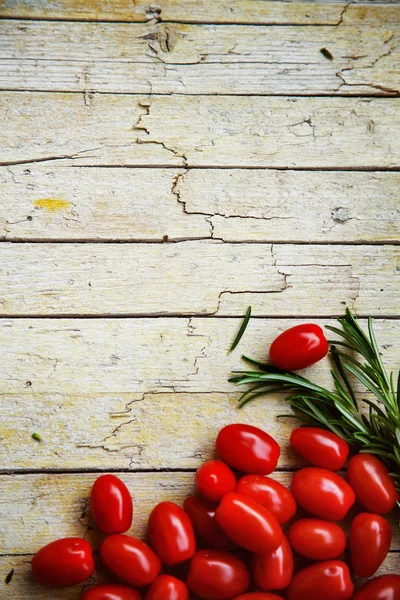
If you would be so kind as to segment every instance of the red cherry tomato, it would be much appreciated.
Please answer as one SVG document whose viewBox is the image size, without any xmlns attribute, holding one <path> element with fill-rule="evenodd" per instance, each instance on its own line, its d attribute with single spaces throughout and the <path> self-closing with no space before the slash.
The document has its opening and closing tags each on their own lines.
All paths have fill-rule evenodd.
<svg viewBox="0 0 400 600">
<path fill-rule="evenodd" d="M 283 370 L 294 371 L 306 368 L 322 359 L 328 353 L 328 344 L 321 327 L 315 324 L 301 324 L 288 329 L 282 333 L 275 339 L 271 345 L 269 353 L 271 362 L 277 367 Z"/>
<path fill-rule="evenodd" d="M 145 598 L 145 600 L 188 600 L 189 596 L 189 591 L 187 585 L 175 577 L 168 575 L 160 575 L 153 583 L 149 589 Z"/>
<path fill-rule="evenodd" d="M 251 592 L 235 597 L 234 600 L 283 600 L 281 596 L 278 596 L 274 594 L 262 592 Z"/>
<path fill-rule="evenodd" d="M 183 509 L 174 503 L 170 502 L 161 502 L 151 512 L 148 523 L 148 531 L 150 542 L 163 563 L 169 566 L 176 565 L 190 558 L 195 554 L 196 546 L 195 536 L 192 524 L 188 516 Z"/>
<path fill-rule="evenodd" d="M 92 555 L 92 550 L 89 544 L 86 540 L 79 538 L 63 538 L 48 544 L 40 549 L 35 555 L 32 560 L 32 573 L 39 583 L 50 586 L 72 586 L 81 583 L 91 576 L 94 570 L 94 563 Z"/>
<path fill-rule="evenodd" d="M 383 516 L 367 513 L 360 513 L 353 521 L 350 530 L 349 540 L 350 560 L 354 573 L 360 577 L 365 578 L 371 577 L 378 569 L 386 557 L 390 548 L 392 535 L 391 528 L 387 520 Z"/>
<path fill-rule="evenodd" d="M 194 594 L 205 600 L 227 600 L 243 593 L 248 589 L 250 582 L 250 578 L 248 570 L 242 561 L 232 554 L 217 550 L 199 550 L 194 556 L 191 562 L 187 582 L 189 587 Z"/>
<path fill-rule="evenodd" d="M 372 579 L 363 585 L 354 595 L 353 600 L 400 600 L 400 575 L 384 575 Z"/>
<path fill-rule="evenodd" d="M 394 482 L 388 471 L 387 467 L 374 455 L 365 453 L 360 453 L 350 459 L 348 466 L 348 479 L 349 483 L 354 490 L 359 504 L 372 513 L 381 514 L 385 514 L 391 511 L 394 507 L 398 497 Z"/>
<path fill-rule="evenodd" d="M 198 493 L 207 500 L 218 503 L 226 493 L 233 492 L 236 487 L 236 479 L 234 474 L 230 468 L 224 463 L 218 460 L 210 460 L 201 465 L 196 472 L 195 483 Z"/>
<path fill-rule="evenodd" d="M 280 453 L 280 449 L 277 443 L 272 437 L 262 430 L 253 426 L 242 424 L 232 424 L 224 427 L 219 433 L 216 442 L 216 448 L 217 452 L 225 462 L 233 468 L 246 473 L 257 474 L 270 474 L 276 467 Z"/>
<path fill-rule="evenodd" d="M 345 463 L 349 452 L 349 446 L 345 441 L 335 434 L 322 428 L 310 427 L 301 427 L 294 430 L 289 438 L 292 445 L 299 454 L 310 463 L 315 466 L 335 471 L 340 470 Z"/>
<path fill-rule="evenodd" d="M 184 509 L 191 521 L 195 531 L 207 544 L 214 548 L 222 549 L 226 547 L 230 541 L 228 537 L 219 526 L 215 518 L 215 513 L 218 505 L 198 497 L 194 496 L 190 496 L 184 500 Z"/>
<path fill-rule="evenodd" d="M 277 549 L 282 540 L 282 530 L 277 520 L 272 513 L 250 498 L 241 495 L 236 493 L 225 494 L 216 512 L 216 521 L 223 530 L 235 543 L 251 552 L 260 553 L 267 553 Z"/>
<path fill-rule="evenodd" d="M 292 550 L 286 537 L 283 536 L 281 545 L 276 550 L 271 553 L 265 554 L 255 554 L 252 558 L 252 573 L 254 581 L 257 587 L 266 592 L 272 590 L 281 590 L 286 588 L 292 580 L 294 567 Z"/>
<path fill-rule="evenodd" d="M 135 587 L 142 587 L 148 585 L 153 582 L 160 572 L 161 564 L 158 557 L 149 546 L 137 538 L 121 534 L 115 534 L 106 538 L 100 549 L 100 555 L 103 562 L 115 575 L 125 582 Z"/>
<path fill-rule="evenodd" d="M 287 596 L 287 600 L 350 600 L 353 596 L 354 588 L 347 565 L 343 561 L 334 560 L 313 564 L 298 572 L 294 577 L 288 589 Z"/>
<path fill-rule="evenodd" d="M 79 600 L 142 600 L 142 595 L 137 591 L 129 587 L 117 584 L 105 584 L 101 585 L 97 585 L 84 592 Z"/>
<path fill-rule="evenodd" d="M 119 478 L 111 474 L 98 477 L 91 490 L 90 501 L 91 512 L 95 523 L 100 530 L 107 535 L 115 533 L 124 533 L 131 527 L 133 512 L 133 505 L 131 496 L 127 487 Z"/>
<path fill-rule="evenodd" d="M 337 525 L 329 521 L 306 518 L 296 521 L 290 528 L 288 535 L 290 543 L 293 549 L 301 555 L 312 560 L 323 561 L 330 560 L 338 557 L 344 552 L 346 544 L 346 538 L 343 530 Z"/>
<path fill-rule="evenodd" d="M 293 517 L 297 509 L 295 500 L 291 492 L 282 484 L 268 477 L 260 475 L 246 475 L 239 480 L 236 488 L 236 492 L 252 499 L 268 509 L 277 519 L 279 523 L 283 524 Z"/>
<path fill-rule="evenodd" d="M 334 521 L 342 520 L 355 501 L 355 495 L 353 489 L 337 474 L 331 471 L 314 467 L 308 467 L 298 471 L 294 476 L 292 481 L 291 488 L 296 501 L 302 508 L 314 515 L 323 519 Z"/>
</svg>

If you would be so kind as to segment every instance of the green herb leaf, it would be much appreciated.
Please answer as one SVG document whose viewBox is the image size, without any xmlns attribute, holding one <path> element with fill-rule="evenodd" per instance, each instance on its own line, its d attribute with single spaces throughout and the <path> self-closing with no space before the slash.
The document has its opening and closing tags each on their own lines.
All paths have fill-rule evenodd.
<svg viewBox="0 0 400 600">
<path fill-rule="evenodd" d="M 229 352 L 231 352 L 236 348 L 240 341 L 246 329 L 251 316 L 251 306 L 249 306 L 247 310 L 246 314 L 237 334 L 233 343 L 229 350 Z"/>
<path fill-rule="evenodd" d="M 41 436 L 37 433 L 33 433 L 31 437 L 35 440 L 39 442 L 43 441 L 42 440 Z"/>
<path fill-rule="evenodd" d="M 331 61 L 333 60 L 333 56 L 331 52 L 326 48 L 321 48 L 320 51 L 322 55 L 326 58 Z"/>
<path fill-rule="evenodd" d="M 13 577 L 15 570 L 13 567 L 9 572 L 5 578 L 5 584 L 7 584 L 8 585 L 11 581 Z"/>
</svg>

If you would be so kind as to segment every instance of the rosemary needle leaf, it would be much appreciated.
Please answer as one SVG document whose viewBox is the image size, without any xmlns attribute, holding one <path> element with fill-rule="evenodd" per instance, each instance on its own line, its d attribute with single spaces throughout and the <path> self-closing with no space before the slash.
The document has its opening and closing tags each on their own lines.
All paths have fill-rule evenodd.
<svg viewBox="0 0 400 600">
<path fill-rule="evenodd" d="M 37 433 L 33 433 L 31 437 L 35 440 L 39 442 L 43 441 L 42 440 L 41 436 Z"/>
<path fill-rule="evenodd" d="M 246 314 L 237 334 L 234 341 L 229 350 L 229 352 L 231 352 L 236 348 L 240 341 L 246 329 L 251 316 L 251 306 L 249 306 L 246 312 Z"/>
<path fill-rule="evenodd" d="M 11 581 L 13 577 L 15 570 L 13 567 L 8 573 L 6 577 L 5 578 L 5 584 L 8 585 Z"/>
<path fill-rule="evenodd" d="M 333 56 L 331 52 L 326 48 L 321 48 L 320 51 L 322 55 L 326 58 L 331 61 L 333 60 Z"/>
</svg>

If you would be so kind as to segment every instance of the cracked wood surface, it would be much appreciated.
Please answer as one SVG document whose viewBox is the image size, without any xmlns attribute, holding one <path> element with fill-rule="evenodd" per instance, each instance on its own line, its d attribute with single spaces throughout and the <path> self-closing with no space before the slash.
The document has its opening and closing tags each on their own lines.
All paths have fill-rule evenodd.
<svg viewBox="0 0 400 600">
<path fill-rule="evenodd" d="M 394 98 L 301 98 L 240 96 L 156 96 L 139 98 L 120 95 L 95 95 L 91 100 L 81 94 L 0 92 L 0 166 L 39 161 L 61 161 L 65 164 L 86 165 L 166 166 L 227 166 L 321 168 L 397 168 L 400 160 L 400 139 L 398 132 L 399 101 Z"/>
<path fill-rule="evenodd" d="M 82 240 L 173 241 L 204 238 L 238 242 L 249 241 L 272 242 L 396 242 L 400 235 L 399 200 L 400 174 L 387 172 L 345 172 L 220 169 L 146 169 L 59 167 L 40 165 L 0 167 L 0 237 L 10 241 Z M 63 204 L 54 204 L 53 199 L 61 200 Z"/>
<path fill-rule="evenodd" d="M 22 244 L 4 243 L 0 245 L 0 314 L 4 316 L 21 315 L 214 315 L 222 316 L 242 315 L 246 306 L 252 305 L 254 314 L 260 316 L 323 315 L 340 314 L 346 304 L 360 315 L 397 315 L 400 250 L 399 246 L 306 246 L 270 244 L 231 244 L 207 240 L 165 244 L 83 244 Z"/>
<path fill-rule="evenodd" d="M 382 21 L 382 27 L 346 26 L 331 28 L 314 26 L 304 27 L 182 25 L 157 23 L 143 24 L 114 24 L 20 21 L 9 21 L 4 23 L 0 40 L 0 89 L 62 91 L 172 94 L 242 94 L 245 87 L 247 94 L 273 95 L 348 94 L 396 94 L 400 92 L 399 9 L 396 20 Z M 329 61 L 321 52 L 321 48 L 328 48 L 335 59 Z"/>
</svg>

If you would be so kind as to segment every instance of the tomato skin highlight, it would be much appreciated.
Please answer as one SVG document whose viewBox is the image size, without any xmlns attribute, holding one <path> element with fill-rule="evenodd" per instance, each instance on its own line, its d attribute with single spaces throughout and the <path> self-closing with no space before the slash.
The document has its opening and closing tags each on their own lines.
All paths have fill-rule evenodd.
<svg viewBox="0 0 400 600">
<path fill-rule="evenodd" d="M 279 523 L 283 524 L 288 521 L 295 515 L 297 508 L 295 500 L 291 492 L 285 486 L 269 477 L 261 475 L 245 475 L 239 480 L 236 488 L 236 492 L 254 500 L 266 508 L 275 516 Z"/>
<path fill-rule="evenodd" d="M 297 503 L 304 509 L 313 515 L 329 521 L 339 521 L 343 519 L 355 501 L 355 494 L 353 490 L 340 476 L 333 472 L 328 470 L 315 467 L 307 467 L 300 470 L 294 475 L 291 486 L 291 490 Z"/>
<path fill-rule="evenodd" d="M 286 537 L 283 536 L 281 544 L 275 551 L 267 554 L 256 554 L 252 556 L 251 570 L 254 582 L 259 589 L 265 592 L 273 590 L 283 590 L 289 585 L 293 577 L 294 563 L 292 550 Z"/>
<path fill-rule="evenodd" d="M 282 597 L 271 593 L 259 592 L 251 592 L 236 597 L 232 600 L 283 600 Z"/>
<path fill-rule="evenodd" d="M 288 537 L 292 548 L 300 555 L 309 559 L 319 561 L 331 560 L 337 558 L 344 552 L 346 545 L 346 537 L 344 531 L 336 524 L 328 521 L 317 519 L 305 518 L 297 521 L 292 525 L 288 533 Z"/>
<path fill-rule="evenodd" d="M 271 362 L 277 367 L 283 370 L 292 371 L 303 369 L 321 360 L 328 352 L 328 343 L 321 327 L 315 324 L 300 324 L 286 330 L 282 333 L 272 342 L 269 353 Z"/>
<path fill-rule="evenodd" d="M 372 513 L 381 515 L 389 512 L 394 508 L 398 497 L 394 482 L 386 466 L 376 456 L 366 453 L 360 453 L 349 460 L 348 467 L 348 482 L 354 490 L 359 504 L 368 511 Z"/>
<path fill-rule="evenodd" d="M 280 448 L 276 441 L 268 434 L 264 431 L 256 427 L 243 424 L 232 424 L 224 427 L 219 433 L 216 440 L 216 450 L 220 457 L 231 467 L 245 473 L 266 475 L 272 472 L 276 467 L 280 453 Z"/>
<path fill-rule="evenodd" d="M 256 502 L 251 499 L 236 493 L 225 494 L 217 510 L 215 518 L 221 528 L 235 543 L 251 552 L 258 553 L 267 553 L 277 549 L 281 543 L 283 535 L 282 530 L 279 523 L 272 513 Z"/>
<path fill-rule="evenodd" d="M 158 575 L 161 569 L 161 563 L 158 557 L 149 546 L 137 538 L 122 534 L 114 534 L 105 539 L 100 549 L 100 555 L 103 562 L 108 569 L 123 581 L 134 587 L 142 587 L 151 584 Z"/>
<path fill-rule="evenodd" d="M 132 524 L 133 512 L 133 505 L 132 498 L 128 489 L 124 483 L 117 477 L 111 474 L 99 476 L 92 488 L 90 498 L 90 504 L 92 516 L 97 527 L 104 533 L 108 535 L 118 533 L 123 533 L 129 530 Z"/>
<path fill-rule="evenodd" d="M 354 573 L 360 577 L 367 578 L 371 577 L 378 569 L 386 557 L 390 548 L 392 536 L 391 528 L 387 520 L 383 516 L 367 513 L 360 513 L 353 521 L 350 529 L 349 540 L 350 560 Z"/>
<path fill-rule="evenodd" d="M 211 548 L 221 549 L 225 548 L 230 542 L 228 537 L 219 526 L 215 518 L 215 513 L 218 507 L 218 505 L 198 497 L 194 496 L 190 496 L 184 500 L 184 509 L 191 521 L 194 529 L 198 536 L 204 540 Z"/>
<path fill-rule="evenodd" d="M 187 514 L 176 504 L 172 502 L 162 502 L 155 506 L 149 517 L 148 524 L 148 535 L 152 546 L 163 563 L 169 566 L 176 565 L 189 559 L 193 556 L 196 550 L 196 543 L 194 531 L 192 524 Z"/>
<path fill-rule="evenodd" d="M 202 464 L 197 470 L 195 478 L 195 483 L 198 493 L 205 499 L 211 502 L 219 503 L 226 493 L 233 492 L 236 487 L 236 479 L 234 474 L 232 471 L 226 464 L 219 460 L 211 460 Z"/>
<path fill-rule="evenodd" d="M 33 575 L 38 582 L 45 585 L 59 587 L 76 585 L 84 581 L 91 576 L 94 570 L 94 564 L 91 547 L 87 541 L 81 538 L 63 538 L 50 543 L 40 549 L 35 555 L 32 560 L 32 571 Z"/>
<path fill-rule="evenodd" d="M 354 595 L 353 600 L 400 600 L 400 575 L 384 575 L 372 579 L 364 584 Z"/>
<path fill-rule="evenodd" d="M 349 453 L 349 444 L 332 432 L 316 427 L 301 427 L 294 430 L 290 437 L 291 444 L 302 457 L 314 466 L 334 471 L 340 470 L 344 465 Z"/>
<path fill-rule="evenodd" d="M 188 576 L 187 583 L 191 591 L 203 600 L 228 600 L 247 591 L 250 584 L 250 577 L 248 569 L 242 561 L 232 554 L 223 551 L 215 550 L 198 550 L 192 559 Z"/>
<path fill-rule="evenodd" d="M 313 564 L 298 572 L 294 577 L 287 591 L 287 600 L 350 600 L 353 596 L 354 588 L 347 565 L 343 561 L 334 560 Z"/>
<path fill-rule="evenodd" d="M 153 583 L 150 587 L 144 600 L 188 600 L 189 596 L 189 591 L 187 586 L 185 583 L 174 577 L 169 575 L 160 575 Z"/>
<path fill-rule="evenodd" d="M 142 596 L 140 592 L 129 587 L 117 584 L 104 584 L 100 585 L 97 585 L 84 592 L 79 600 L 142 600 Z"/>
</svg>

